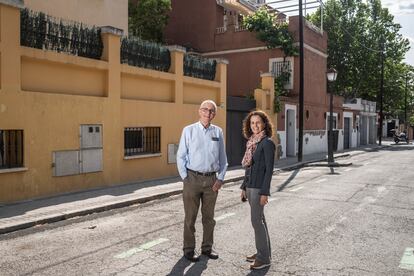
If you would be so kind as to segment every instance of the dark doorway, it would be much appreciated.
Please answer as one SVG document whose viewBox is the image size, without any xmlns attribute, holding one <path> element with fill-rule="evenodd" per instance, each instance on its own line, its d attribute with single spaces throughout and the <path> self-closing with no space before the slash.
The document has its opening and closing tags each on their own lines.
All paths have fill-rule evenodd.
<svg viewBox="0 0 414 276">
<path fill-rule="evenodd" d="M 232 97 L 228 96 L 227 99 L 227 107 L 226 130 L 226 150 L 228 162 L 229 166 L 236 166 L 241 165 L 241 162 L 244 155 L 245 149 L 246 139 L 242 136 L 243 120 L 247 115 L 250 111 L 256 108 L 256 104 L 255 100 L 251 100 L 246 98 L 238 97 Z"/>
<path fill-rule="evenodd" d="M 345 117 L 344 120 L 344 149 L 349 149 L 350 147 L 350 118 Z"/>
<path fill-rule="evenodd" d="M 387 137 L 393 137 L 393 133 L 390 131 L 393 129 L 395 129 L 395 120 L 391 120 L 391 121 L 387 123 Z"/>
</svg>

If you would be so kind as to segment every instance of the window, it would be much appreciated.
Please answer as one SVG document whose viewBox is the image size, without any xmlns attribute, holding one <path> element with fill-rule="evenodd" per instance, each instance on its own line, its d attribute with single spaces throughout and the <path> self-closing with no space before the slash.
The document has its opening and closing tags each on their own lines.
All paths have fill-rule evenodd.
<svg viewBox="0 0 414 276">
<path fill-rule="evenodd" d="M 290 74 L 289 80 L 287 84 L 285 85 L 285 89 L 293 89 L 293 57 L 289 57 L 285 58 L 274 58 L 269 60 L 269 71 L 272 72 L 275 77 L 276 77 L 280 76 L 283 72 L 289 72 Z"/>
<path fill-rule="evenodd" d="M 23 167 L 23 130 L 0 130 L 0 169 L 4 169 L 15 168 Z"/>
<path fill-rule="evenodd" d="M 160 131 L 160 127 L 135 127 L 131 128 L 125 128 L 124 133 L 124 156 L 132 156 L 145 154 L 149 154 L 160 153 L 160 137 L 161 139 Z"/>
</svg>

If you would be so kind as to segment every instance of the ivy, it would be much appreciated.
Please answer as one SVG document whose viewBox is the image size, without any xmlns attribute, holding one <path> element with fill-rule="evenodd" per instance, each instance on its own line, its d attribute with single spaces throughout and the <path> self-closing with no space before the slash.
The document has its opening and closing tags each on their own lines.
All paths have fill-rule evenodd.
<svg viewBox="0 0 414 276">
<path fill-rule="evenodd" d="M 243 17 L 243 26 L 251 32 L 255 32 L 257 39 L 265 43 L 268 49 L 281 48 L 284 54 L 284 59 L 288 56 L 293 56 L 298 55 L 298 50 L 296 46 L 294 46 L 294 40 L 292 34 L 288 31 L 288 22 L 280 22 L 276 20 L 276 16 L 272 13 L 270 13 L 266 7 L 262 7 L 253 14 Z M 275 78 L 275 94 L 273 106 L 274 113 L 279 113 L 281 110 L 280 96 L 286 96 L 288 91 L 285 89 L 285 85 L 289 82 L 291 72 L 285 65 L 280 75 Z"/>
<path fill-rule="evenodd" d="M 287 56 L 291 56 L 298 55 L 298 51 L 296 46 L 294 46 L 294 40 L 292 34 L 288 31 L 288 22 L 280 22 L 276 19 L 275 15 L 271 13 L 264 7 L 258 9 L 254 14 L 243 17 L 243 26 L 251 32 L 255 32 L 257 39 L 265 43 L 268 48 L 271 49 L 281 47 L 286 57 Z"/>
</svg>

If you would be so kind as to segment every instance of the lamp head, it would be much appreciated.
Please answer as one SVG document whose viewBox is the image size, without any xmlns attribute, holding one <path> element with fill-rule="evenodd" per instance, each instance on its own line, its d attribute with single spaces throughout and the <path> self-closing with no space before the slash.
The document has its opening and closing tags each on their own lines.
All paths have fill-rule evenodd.
<svg viewBox="0 0 414 276">
<path fill-rule="evenodd" d="M 331 68 L 329 69 L 328 69 L 327 73 L 326 71 L 328 81 L 331 82 L 335 81 L 337 76 L 337 71 L 335 69 Z"/>
</svg>

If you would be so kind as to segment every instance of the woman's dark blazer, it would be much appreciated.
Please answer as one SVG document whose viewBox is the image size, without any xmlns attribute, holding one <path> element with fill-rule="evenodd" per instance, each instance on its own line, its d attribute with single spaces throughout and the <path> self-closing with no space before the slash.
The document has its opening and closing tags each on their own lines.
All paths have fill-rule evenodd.
<svg viewBox="0 0 414 276">
<path fill-rule="evenodd" d="M 275 145 L 271 138 L 266 137 L 258 143 L 257 147 L 253 155 L 252 161 L 252 165 L 246 169 L 246 174 L 245 178 L 241 187 L 244 191 L 247 188 L 256 188 L 260 189 L 259 195 L 270 195 L 270 186 L 273 173 L 274 165 Z"/>
</svg>

